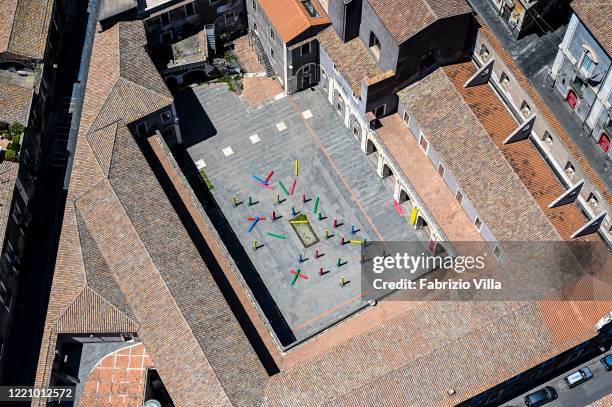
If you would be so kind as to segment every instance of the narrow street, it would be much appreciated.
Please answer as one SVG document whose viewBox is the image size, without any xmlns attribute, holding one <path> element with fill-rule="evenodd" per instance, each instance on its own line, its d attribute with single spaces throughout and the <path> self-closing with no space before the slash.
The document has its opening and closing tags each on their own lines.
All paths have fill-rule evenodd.
<svg viewBox="0 0 612 407">
<path fill-rule="evenodd" d="M 83 102 L 74 96 L 73 89 L 78 77 L 88 19 L 88 2 L 76 2 L 65 37 L 69 39 L 62 51 L 63 69 L 60 69 L 55 85 L 56 89 L 47 120 L 49 124 L 46 129 L 43 151 L 47 153 L 47 166 L 37 177 L 32 205 L 33 217 L 27 235 L 24 258 L 20 272 L 11 333 L 6 345 L 6 362 L 1 376 L 3 385 L 33 385 L 35 378 L 48 301 L 61 229 L 66 196 L 64 181 L 68 160 L 67 144 L 70 130 L 74 122 L 73 109 Z"/>
<path fill-rule="evenodd" d="M 557 52 L 566 30 L 570 15 L 569 13 L 566 18 L 555 21 L 551 19 L 538 21 L 543 30 L 536 33 L 531 33 L 518 40 L 513 37 L 509 27 L 498 15 L 490 0 L 468 0 L 468 2 L 477 13 L 487 24 L 545 102 L 558 120 L 572 138 L 574 142 L 597 172 L 608 188 L 612 189 L 612 164 L 597 147 L 594 139 L 588 135 L 588 131 L 576 115 L 571 112 L 554 88 L 550 73 Z"/>
<path fill-rule="evenodd" d="M 524 397 L 528 394 L 536 391 L 546 386 L 551 386 L 558 392 L 558 399 L 546 405 L 552 407 L 576 407 L 585 406 L 599 399 L 612 392 L 610 385 L 612 378 L 612 371 L 605 371 L 599 360 L 606 355 L 600 355 L 596 357 L 570 371 L 568 371 L 541 385 L 532 389 L 507 403 L 502 404 L 504 407 L 515 406 L 524 406 Z M 570 389 L 564 379 L 568 375 L 584 367 L 588 367 L 594 376 L 585 382 L 575 387 Z"/>
</svg>

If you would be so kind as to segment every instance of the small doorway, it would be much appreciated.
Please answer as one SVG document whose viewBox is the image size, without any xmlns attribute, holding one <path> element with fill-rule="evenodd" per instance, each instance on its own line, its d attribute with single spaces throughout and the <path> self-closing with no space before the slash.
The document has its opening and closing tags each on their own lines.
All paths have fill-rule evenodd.
<svg viewBox="0 0 612 407">
<path fill-rule="evenodd" d="M 574 91 L 570 90 L 567 95 L 566 100 L 567 102 L 570 106 L 572 110 L 575 110 L 578 100 L 576 93 Z"/>
<path fill-rule="evenodd" d="M 599 139 L 598 144 L 602 150 L 607 154 L 610 148 L 610 138 L 606 133 L 602 133 Z"/>
</svg>

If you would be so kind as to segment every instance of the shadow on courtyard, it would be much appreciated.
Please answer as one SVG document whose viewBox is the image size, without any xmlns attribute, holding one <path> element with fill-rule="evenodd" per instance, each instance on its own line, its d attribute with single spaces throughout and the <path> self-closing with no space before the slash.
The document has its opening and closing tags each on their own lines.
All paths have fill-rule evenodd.
<svg viewBox="0 0 612 407">
<path fill-rule="evenodd" d="M 180 122 L 179 123 L 183 140 L 184 148 L 188 148 L 201 142 L 217 134 L 217 130 L 208 115 L 203 108 L 192 88 L 186 88 L 174 92 L 175 101 L 175 105 Z"/>
<path fill-rule="evenodd" d="M 262 363 L 270 375 L 277 373 L 279 369 L 247 313 L 209 247 L 166 173 L 157 160 L 153 159 L 154 155 L 146 143 L 141 143 L 141 147 L 156 176 L 195 245 L 215 281 L 225 298 Z M 295 342 L 296 338 L 277 307 L 273 299 L 239 241 L 210 194 L 204 187 L 202 182 L 194 182 L 199 178 L 189 177 L 190 184 L 222 239 L 226 247 L 251 290 L 282 346 L 285 347 Z M 175 153 L 177 161 L 183 167 L 187 164 L 193 166 L 184 149 Z M 182 168 L 185 173 L 198 173 L 192 168 Z"/>
</svg>

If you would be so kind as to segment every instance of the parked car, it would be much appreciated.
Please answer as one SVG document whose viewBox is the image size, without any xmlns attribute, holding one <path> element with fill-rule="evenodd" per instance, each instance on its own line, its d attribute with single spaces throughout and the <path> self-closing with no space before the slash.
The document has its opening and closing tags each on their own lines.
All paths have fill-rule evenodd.
<svg viewBox="0 0 612 407">
<path fill-rule="evenodd" d="M 586 367 L 584 367 L 572 373 L 564 378 L 565 382 L 567 383 L 569 388 L 572 388 L 581 384 L 593 377 L 593 375 L 590 369 Z"/>
<path fill-rule="evenodd" d="M 606 371 L 611 371 L 612 369 L 612 355 L 608 355 L 603 358 L 600 361 Z"/>
<path fill-rule="evenodd" d="M 555 389 L 551 386 L 547 386 L 537 391 L 532 393 L 525 396 L 524 400 L 527 407 L 538 407 L 548 403 L 556 399 L 558 395 Z"/>
</svg>

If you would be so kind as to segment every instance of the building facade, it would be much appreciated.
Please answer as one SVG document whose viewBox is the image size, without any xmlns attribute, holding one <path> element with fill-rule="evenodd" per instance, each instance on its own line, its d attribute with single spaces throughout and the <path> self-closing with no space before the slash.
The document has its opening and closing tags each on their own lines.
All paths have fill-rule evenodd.
<svg viewBox="0 0 612 407">
<path fill-rule="evenodd" d="M 397 1 L 389 3 L 376 0 L 355 0 L 348 2 L 328 2 L 328 11 L 333 28 L 328 28 L 317 36 L 320 47 L 320 75 L 321 87 L 355 137 L 361 139 L 369 127 L 375 127 L 378 119 L 397 111 L 398 103 L 397 92 L 440 66 L 467 59 L 472 51 L 476 28 L 470 9 L 465 2 L 453 1 L 443 8 L 434 2 L 422 0 L 410 5 Z M 364 140 L 361 149 L 367 149 Z"/>
<path fill-rule="evenodd" d="M 612 25 L 609 20 L 604 22 L 599 21 L 599 16 L 612 14 L 612 5 L 594 5 L 587 1 L 577 0 L 572 5 L 575 11 L 571 19 L 563 40 L 560 45 L 551 73 L 556 91 L 566 101 L 568 106 L 582 123 L 604 156 L 612 157 L 611 141 L 612 137 L 612 123 L 611 119 L 612 105 L 612 64 L 611 49 Z"/>
<path fill-rule="evenodd" d="M 0 217 L 2 248 L 0 265 L 0 371 L 4 354 L 3 344 L 7 341 L 12 322 L 13 302 L 18 290 L 18 280 L 29 226 L 32 219 L 32 209 L 36 198 L 37 180 L 52 164 L 51 155 L 56 134 L 57 118 L 60 113 L 67 113 L 68 105 L 64 106 L 67 111 L 60 111 L 53 101 L 56 93 L 58 71 L 62 68 L 61 54 L 66 46 L 65 34 L 74 18 L 76 8 L 69 1 L 53 0 L 34 2 L 20 0 L 3 3 L 0 7 L 3 28 L 0 33 L 0 121 L 9 124 L 16 122 L 22 124 L 25 128 L 16 162 L 1 162 L 0 166 L 2 213 Z M 50 112 L 55 111 L 55 116 Z"/>
<path fill-rule="evenodd" d="M 329 20 L 325 11 L 317 1 L 282 0 L 281 2 L 269 0 L 249 0 L 247 3 L 249 31 L 256 50 L 263 61 L 263 65 L 275 75 L 289 94 L 312 86 L 320 81 L 317 68 L 319 57 L 319 48 L 314 36 L 329 25 Z"/>
<path fill-rule="evenodd" d="M 208 36 L 209 49 L 213 50 L 217 48 L 215 42 L 221 33 L 238 33 L 246 31 L 246 11 L 242 0 L 192 0 L 186 1 L 167 1 L 160 5 L 159 2 L 153 2 L 152 6 L 140 10 L 139 15 L 144 21 L 149 45 L 153 46 L 164 43 L 173 43 L 190 36 L 206 28 Z"/>
</svg>

